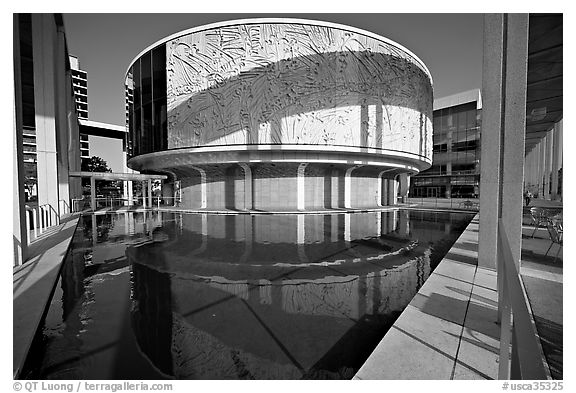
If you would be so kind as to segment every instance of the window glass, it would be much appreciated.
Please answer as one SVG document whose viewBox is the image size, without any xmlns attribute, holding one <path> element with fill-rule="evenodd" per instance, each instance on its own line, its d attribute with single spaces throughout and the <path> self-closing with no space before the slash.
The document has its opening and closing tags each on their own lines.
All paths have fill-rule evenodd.
<svg viewBox="0 0 576 393">
<path fill-rule="evenodd" d="M 142 149 L 141 154 L 145 154 L 153 151 L 152 148 L 153 123 L 152 120 L 152 104 L 148 103 L 143 105 L 142 118 Z"/>
<path fill-rule="evenodd" d="M 141 107 L 141 89 L 140 66 L 140 60 L 138 59 L 134 64 L 132 71 L 133 75 L 134 90 L 133 91 L 133 100 L 135 108 L 137 108 Z"/>
<path fill-rule="evenodd" d="M 476 110 L 469 110 L 471 111 L 467 111 L 467 128 L 470 129 L 474 129 L 476 126 L 476 116 L 477 118 Z"/>
<path fill-rule="evenodd" d="M 445 144 L 439 144 L 433 145 L 433 152 L 435 153 L 446 152 L 447 150 L 447 144 L 443 143 Z"/>
<path fill-rule="evenodd" d="M 153 146 L 155 151 L 162 150 L 167 148 L 167 135 L 166 112 L 166 101 L 161 99 L 154 102 L 154 127 Z"/>
<path fill-rule="evenodd" d="M 166 52 L 165 45 L 162 45 L 152 51 L 153 77 L 153 100 L 155 101 L 162 97 L 166 97 Z"/>
<path fill-rule="evenodd" d="M 137 108 L 134 112 L 134 134 L 133 132 L 134 137 L 133 142 L 134 140 L 134 155 L 138 155 L 141 154 L 141 133 L 142 135 L 141 128 L 141 108 Z"/>
<path fill-rule="evenodd" d="M 467 119 L 467 112 L 465 111 L 460 111 L 457 116 L 458 118 L 457 131 L 464 131 L 466 128 L 467 122 L 466 117 Z"/>
<path fill-rule="evenodd" d="M 441 129 L 442 133 L 445 133 L 448 129 L 448 114 L 445 114 L 443 113 L 440 118 L 441 124 Z"/>
<path fill-rule="evenodd" d="M 152 95 L 151 62 L 151 52 L 147 52 L 141 59 L 141 63 L 142 97 L 142 105 L 149 103 L 152 99 Z"/>
</svg>

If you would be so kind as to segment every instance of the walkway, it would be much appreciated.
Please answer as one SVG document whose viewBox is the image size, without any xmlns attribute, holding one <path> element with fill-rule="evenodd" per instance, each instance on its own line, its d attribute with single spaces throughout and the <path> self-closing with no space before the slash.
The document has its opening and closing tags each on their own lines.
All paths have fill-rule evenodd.
<svg viewBox="0 0 576 393">
<path fill-rule="evenodd" d="M 479 219 L 477 215 L 379 344 L 353 379 L 496 379 L 498 374 L 498 358 L 500 329 L 496 322 L 498 297 L 496 290 L 496 275 L 494 271 L 477 267 L 478 229 Z M 554 245 L 551 251 L 552 256 L 543 256 L 551 242 L 545 229 L 537 230 L 534 239 L 528 237 L 534 228 L 526 225 L 523 229 L 521 275 L 529 301 L 544 354 L 549 366 L 551 378 L 562 379 L 563 358 L 562 287 L 562 263 L 561 254 L 556 262 L 552 261 L 559 245 Z"/>
<path fill-rule="evenodd" d="M 460 379 L 496 379 L 498 370 L 499 327 L 496 323 L 497 312 L 496 276 L 494 271 L 476 267 L 479 219 L 477 215 L 425 283 L 353 379 L 432 379 L 437 380 Z"/>
<path fill-rule="evenodd" d="M 542 348 L 550 369 L 551 376 L 555 379 L 563 379 L 563 264 L 563 254 L 558 245 L 553 245 L 546 257 L 545 252 L 551 244 L 550 237 L 546 228 L 537 229 L 532 239 L 534 227 L 530 225 L 530 218 L 529 208 L 524 208 L 524 225 L 522 231 L 522 263 L 520 272 L 529 300 L 538 332 L 541 339 Z M 531 201 L 530 206 L 556 208 L 563 206 L 558 202 L 536 199 Z M 554 255 L 560 251 L 556 260 Z"/>
<path fill-rule="evenodd" d="M 43 235 L 29 246 L 30 255 L 24 264 L 15 268 L 13 274 L 13 375 L 16 379 L 23 366 L 35 335 L 39 327 L 46 308 L 49 304 L 52 292 L 58 280 L 61 265 L 66 255 L 79 220 L 77 215 L 69 218 Z"/>
</svg>

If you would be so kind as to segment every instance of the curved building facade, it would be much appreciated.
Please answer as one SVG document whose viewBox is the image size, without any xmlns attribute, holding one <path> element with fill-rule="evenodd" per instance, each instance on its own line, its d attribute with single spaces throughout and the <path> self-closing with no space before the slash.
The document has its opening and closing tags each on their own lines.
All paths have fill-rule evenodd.
<svg viewBox="0 0 576 393">
<path fill-rule="evenodd" d="M 126 75 L 127 84 L 133 88 L 133 99 L 128 105 L 130 167 L 138 171 L 169 174 L 184 206 L 191 209 L 280 210 L 311 210 L 321 208 L 377 207 L 395 203 L 398 188 L 395 179 L 399 174 L 412 175 L 430 167 L 432 156 L 432 80 L 426 66 L 412 53 L 396 43 L 371 33 L 346 26 L 323 22 L 287 19 L 255 19 L 220 23 L 194 28 L 169 37 L 143 51 L 131 64 Z"/>
</svg>

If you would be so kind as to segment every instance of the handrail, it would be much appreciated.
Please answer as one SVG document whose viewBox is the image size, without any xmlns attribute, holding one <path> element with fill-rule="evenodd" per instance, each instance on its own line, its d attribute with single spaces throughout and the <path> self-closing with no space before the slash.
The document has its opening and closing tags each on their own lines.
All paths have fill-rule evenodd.
<svg viewBox="0 0 576 393">
<path fill-rule="evenodd" d="M 499 218 L 498 223 L 498 275 L 502 275 L 502 290 L 499 294 L 499 319 L 501 323 L 500 355 L 498 379 L 516 379 L 547 380 L 547 375 L 538 340 L 538 336 L 528 309 L 527 300 L 514 259 L 503 222 Z M 512 356 L 510 360 L 510 333 L 511 335 Z"/>
<path fill-rule="evenodd" d="M 25 204 L 26 215 L 27 241 L 28 245 L 35 240 L 50 227 L 59 225 L 60 221 L 60 214 L 49 204 L 44 204 L 34 207 Z M 30 219 L 30 215 L 32 216 L 32 220 Z"/>
<path fill-rule="evenodd" d="M 159 208 L 162 203 L 166 204 L 171 202 L 174 206 L 181 202 L 181 197 L 170 197 L 161 195 L 152 197 L 146 196 L 134 196 L 130 198 L 126 197 L 96 197 L 95 200 L 97 204 L 104 202 L 105 207 L 113 207 L 116 202 L 126 203 L 131 206 L 135 204 L 140 204 L 144 205 L 144 199 L 146 202 L 146 207 L 150 208 L 154 206 Z M 92 210 L 90 205 L 91 201 L 90 197 L 85 197 L 81 198 L 76 198 L 72 199 L 72 212 L 78 212 L 86 210 Z M 149 197 L 152 201 L 152 206 L 148 206 Z M 82 202 L 89 204 L 80 207 L 79 204 Z"/>
</svg>

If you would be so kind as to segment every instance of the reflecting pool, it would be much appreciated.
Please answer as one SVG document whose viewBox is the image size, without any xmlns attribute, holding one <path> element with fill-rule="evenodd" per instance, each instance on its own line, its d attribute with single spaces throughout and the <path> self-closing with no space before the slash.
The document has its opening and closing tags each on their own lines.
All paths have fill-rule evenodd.
<svg viewBox="0 0 576 393">
<path fill-rule="evenodd" d="M 348 379 L 353 376 L 471 220 L 474 214 L 397 210 L 377 213 L 306 215 L 217 215 L 158 212 L 85 216 L 81 219 L 41 332 L 37 337 L 24 374 L 29 379 Z"/>
</svg>

